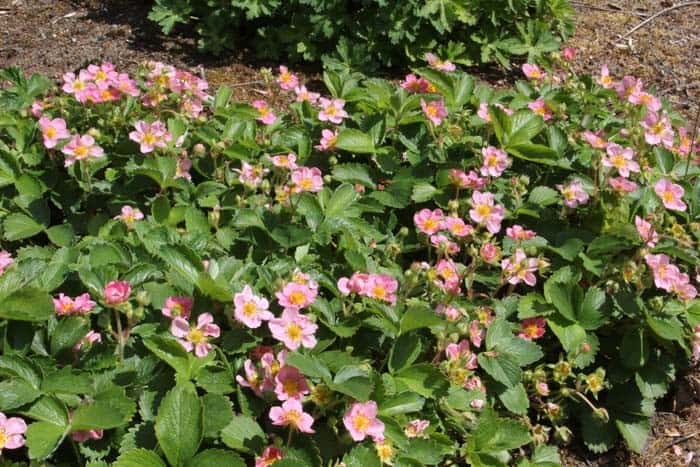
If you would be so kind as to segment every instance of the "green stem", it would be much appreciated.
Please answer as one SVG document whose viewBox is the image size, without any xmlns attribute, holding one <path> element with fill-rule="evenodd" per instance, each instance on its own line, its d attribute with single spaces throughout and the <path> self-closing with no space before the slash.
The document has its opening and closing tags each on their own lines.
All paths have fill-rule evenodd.
<svg viewBox="0 0 700 467">
<path fill-rule="evenodd" d="M 116 323 L 117 331 L 117 348 L 119 361 L 122 362 L 124 358 L 124 337 L 121 320 L 117 308 L 113 308 Z"/>
</svg>

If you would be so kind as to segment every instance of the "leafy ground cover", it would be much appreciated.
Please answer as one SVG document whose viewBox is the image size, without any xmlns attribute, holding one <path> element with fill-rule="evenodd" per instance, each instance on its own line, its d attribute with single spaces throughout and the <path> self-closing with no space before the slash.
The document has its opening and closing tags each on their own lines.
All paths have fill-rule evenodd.
<svg viewBox="0 0 700 467">
<path fill-rule="evenodd" d="M 2 358 L 5 452 L 9 459 L 43 459 L 93 465 L 200 465 L 280 460 L 279 465 L 363 464 L 426 465 L 556 465 L 557 445 L 580 439 L 593 452 L 607 451 L 621 438 L 633 450 L 643 449 L 656 402 L 698 352 L 697 250 L 700 197 L 696 151 L 682 120 L 632 77 L 579 77 L 568 70 L 573 50 L 565 50 L 558 71 L 527 65 L 515 88 L 495 91 L 462 72 L 419 68 L 398 84 L 357 74 L 325 72 L 323 97 L 307 90 L 296 74 L 281 68 L 274 78 L 290 104 L 285 111 L 264 101 L 236 102 L 226 87 L 213 92 L 202 78 L 160 63 L 148 63 L 132 76 L 101 63 L 64 76 L 59 90 L 38 75 L 26 80 L 18 70 L 4 71 L 2 132 L 3 236 L 6 243 L 0 287 L 5 334 Z"/>
</svg>

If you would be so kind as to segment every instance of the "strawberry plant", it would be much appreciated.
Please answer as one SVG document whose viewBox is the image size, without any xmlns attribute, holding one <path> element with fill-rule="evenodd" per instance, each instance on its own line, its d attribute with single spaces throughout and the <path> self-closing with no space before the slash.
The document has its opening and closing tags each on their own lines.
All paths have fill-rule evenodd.
<svg viewBox="0 0 700 467">
<path fill-rule="evenodd" d="M 244 466 L 396 465 L 557 466 L 557 446 L 575 442 L 602 453 L 621 441 L 635 451 L 643 450 L 656 402 L 668 392 L 676 375 L 700 358 L 700 302 L 697 298 L 700 197 L 698 150 L 682 120 L 633 77 L 578 77 L 567 66 L 575 51 L 565 50 L 556 70 L 526 64 L 516 87 L 496 91 L 434 56 L 429 67 L 415 68 L 399 85 L 358 74 L 326 72 L 324 96 L 309 91 L 294 73 L 282 66 L 276 80 L 289 97 L 288 109 L 272 108 L 266 101 L 233 102 L 229 88 L 211 89 L 202 78 L 160 63 L 145 63 L 133 77 L 102 63 L 65 75 L 60 86 L 13 69 L 2 71 L 0 138 L 1 239 L 0 268 L 0 446 L 5 463 L 106 466 Z"/>
</svg>

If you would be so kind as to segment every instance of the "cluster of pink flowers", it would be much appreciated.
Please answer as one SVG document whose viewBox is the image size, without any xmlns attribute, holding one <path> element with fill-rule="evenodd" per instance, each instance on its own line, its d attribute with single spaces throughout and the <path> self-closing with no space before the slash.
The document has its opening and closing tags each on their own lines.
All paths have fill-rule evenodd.
<svg viewBox="0 0 700 467">
<path fill-rule="evenodd" d="M 460 286 L 462 278 L 455 262 L 448 258 L 443 258 L 437 262 L 434 270 L 437 276 L 433 283 L 445 292 L 450 294 L 457 295 L 462 291 Z"/>
<path fill-rule="evenodd" d="M 190 325 L 187 319 L 181 316 L 177 316 L 172 320 L 170 330 L 172 335 L 176 337 L 179 343 L 189 352 L 193 351 L 197 357 L 202 358 L 208 355 L 212 348 L 209 338 L 217 338 L 220 334 L 220 329 L 218 325 L 214 324 L 214 317 L 209 313 L 204 313 L 198 316 L 196 324 Z"/>
<path fill-rule="evenodd" d="M 465 189 L 482 190 L 486 185 L 488 181 L 484 178 L 480 177 L 478 173 L 474 170 L 470 170 L 468 173 L 459 169 L 450 169 L 449 174 L 449 179 L 454 186 L 461 189 Z"/>
<path fill-rule="evenodd" d="M 456 70 L 456 66 L 448 60 L 443 60 L 438 57 L 432 53 L 425 53 L 425 60 L 428 62 L 429 66 L 437 70 L 447 72 L 451 72 Z"/>
<path fill-rule="evenodd" d="M 143 105 L 154 107 L 167 100 L 169 92 L 179 97 L 180 110 L 193 118 L 198 118 L 204 109 L 203 103 L 209 98 L 207 91 L 209 87 L 207 81 L 187 71 L 176 69 L 175 67 L 154 61 L 148 61 L 146 65 L 146 84 L 147 91 L 142 97 Z"/>
<path fill-rule="evenodd" d="M 530 240 L 536 236 L 536 232 L 526 229 L 520 225 L 516 224 L 506 229 L 506 236 L 511 239 L 517 242 L 523 241 Z"/>
<path fill-rule="evenodd" d="M 309 306 L 315 301 L 318 294 L 318 283 L 308 275 L 298 270 L 293 273 L 292 281 L 286 283 L 276 294 L 279 305 L 284 309 L 279 318 L 272 318 L 268 320 L 268 326 L 273 337 L 284 344 L 290 350 L 296 350 L 300 347 L 313 348 L 316 344 L 315 333 L 318 327 L 309 317 L 299 312 Z"/>
<path fill-rule="evenodd" d="M 396 293 L 398 289 L 398 281 L 389 275 L 383 274 L 375 274 L 355 272 L 350 278 L 343 277 L 338 280 L 337 285 L 340 292 L 344 295 L 355 294 L 384 301 L 388 302 L 392 305 L 396 303 Z"/>
<path fill-rule="evenodd" d="M 260 165 L 252 165 L 245 161 L 242 161 L 240 169 L 232 169 L 239 174 L 239 181 L 248 187 L 255 188 L 261 184 L 265 175 L 270 171 Z"/>
<path fill-rule="evenodd" d="M 445 233 L 450 233 L 452 237 L 460 239 L 471 235 L 474 231 L 474 227 L 466 223 L 461 218 L 454 216 L 445 216 L 441 209 L 430 210 L 426 208 L 414 213 L 414 223 L 419 231 L 429 236 L 430 243 L 438 248 L 439 252 L 443 255 L 449 256 L 458 253 L 460 249 L 459 245 L 448 237 Z"/>
<path fill-rule="evenodd" d="M 536 282 L 535 272 L 538 270 L 539 262 L 537 258 L 532 258 L 527 256 L 523 249 L 518 248 L 512 257 L 501 260 L 501 267 L 503 272 L 504 278 L 509 284 L 516 285 L 522 282 L 530 286 L 534 286 Z"/>
<path fill-rule="evenodd" d="M 676 294 L 681 300 L 693 300 L 697 295 L 697 290 L 690 282 L 689 274 L 682 273 L 676 265 L 670 262 L 670 258 L 664 254 L 647 254 L 644 258 L 646 263 L 652 271 L 655 286 L 668 292 Z"/>
<path fill-rule="evenodd" d="M 96 302 L 92 301 L 89 294 L 87 293 L 82 294 L 74 298 L 72 298 L 60 292 L 58 298 L 53 298 L 53 302 L 55 311 L 58 316 L 84 315 L 90 312 L 95 307 Z"/>
<path fill-rule="evenodd" d="M 575 208 L 588 202 L 589 198 L 588 193 L 584 190 L 582 182 L 576 179 L 566 185 L 558 184 L 556 186 L 562 194 L 565 206 L 571 208 Z"/>
<path fill-rule="evenodd" d="M 113 64 L 109 63 L 105 63 L 98 65 L 91 64 L 86 68 L 79 71 L 77 77 L 75 73 L 70 72 L 63 75 L 63 91 L 74 96 L 76 100 L 82 103 L 100 103 L 114 101 L 120 99 L 122 95 L 127 95 L 135 97 L 139 96 L 140 92 L 135 81 L 130 78 L 128 74 L 117 72 Z"/>
<path fill-rule="evenodd" d="M 129 139 L 139 144 L 141 153 L 145 154 L 152 152 L 157 148 L 165 148 L 172 138 L 171 134 L 167 129 L 164 123 L 158 120 L 151 123 L 143 121 L 136 122 L 134 126 L 135 130 L 129 133 Z"/>
</svg>

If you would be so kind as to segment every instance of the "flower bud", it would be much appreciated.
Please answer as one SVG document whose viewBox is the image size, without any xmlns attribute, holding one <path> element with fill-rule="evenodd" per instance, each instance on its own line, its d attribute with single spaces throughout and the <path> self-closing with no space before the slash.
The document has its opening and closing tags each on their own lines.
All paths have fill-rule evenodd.
<svg viewBox="0 0 700 467">
<path fill-rule="evenodd" d="M 398 233 L 399 236 L 404 237 L 408 236 L 410 232 L 408 228 L 404 226 L 403 228 L 402 226 Z"/>
<path fill-rule="evenodd" d="M 338 160 L 336 156 L 330 156 L 328 159 L 329 165 L 336 165 L 338 162 Z"/>
<path fill-rule="evenodd" d="M 208 213 L 208 217 L 209 223 L 213 228 L 218 229 L 218 228 L 220 221 L 220 207 L 218 204 L 213 207 L 213 209 Z"/>
<path fill-rule="evenodd" d="M 139 305 L 146 306 L 150 305 L 151 301 L 150 296 L 148 292 L 144 290 L 141 290 L 136 293 L 136 301 Z"/>
<path fill-rule="evenodd" d="M 101 137 L 101 133 L 99 129 L 92 127 L 94 128 L 90 128 L 87 133 L 91 136 L 96 139 L 98 139 Z"/>
<path fill-rule="evenodd" d="M 331 175 L 327 174 L 323 176 L 324 183 L 326 184 L 330 184 L 332 182 L 332 178 Z"/>
<path fill-rule="evenodd" d="M 456 213 L 458 211 L 459 207 L 459 201 L 457 200 L 450 200 L 448 203 L 448 207 L 449 211 Z"/>
<path fill-rule="evenodd" d="M 564 426 L 557 426 L 555 429 L 555 439 L 559 442 L 563 444 L 569 444 L 573 436 L 572 431 L 568 427 Z"/>
<path fill-rule="evenodd" d="M 194 155 L 199 156 L 203 156 L 206 154 L 206 150 L 205 146 L 201 143 L 198 143 L 194 145 L 193 150 Z"/>
</svg>

